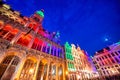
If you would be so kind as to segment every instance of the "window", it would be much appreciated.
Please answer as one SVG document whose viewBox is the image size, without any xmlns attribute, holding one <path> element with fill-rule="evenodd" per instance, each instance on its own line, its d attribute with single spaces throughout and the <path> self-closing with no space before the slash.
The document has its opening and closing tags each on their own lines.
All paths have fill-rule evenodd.
<svg viewBox="0 0 120 80">
<path fill-rule="evenodd" d="M 7 35 L 6 39 L 10 41 L 14 38 L 15 35 L 10 33 L 10 34 Z"/>
<path fill-rule="evenodd" d="M 51 54 L 53 54 L 53 49 L 51 49 Z"/>
<path fill-rule="evenodd" d="M 120 55 L 116 52 L 115 53 L 116 55 Z"/>
<path fill-rule="evenodd" d="M 109 55 L 108 53 L 109 59 L 111 57 L 110 53 Z"/>
<path fill-rule="evenodd" d="M 44 45 L 42 51 L 45 52 L 46 51 L 46 47 Z"/>
<path fill-rule="evenodd" d="M 102 58 L 103 59 L 104 59 L 103 55 Z"/>
<path fill-rule="evenodd" d="M 117 52 L 120 54 L 120 51 Z"/>
<path fill-rule="evenodd" d="M 115 56 L 114 53 L 111 53 L 112 56 Z"/>
<path fill-rule="evenodd" d="M 118 65 L 115 65 L 115 67 L 118 67 Z"/>
<path fill-rule="evenodd" d="M 33 80 L 33 78 L 35 71 L 34 73 L 36 65 L 36 64 L 33 60 L 27 59 L 25 62 L 20 75 L 20 80 Z M 41 69 L 42 69 L 42 68 L 41 67 Z"/>
<path fill-rule="evenodd" d="M 41 51 L 41 44 L 39 44 L 38 43 L 37 50 Z"/>
<path fill-rule="evenodd" d="M 114 59 L 118 62 L 120 61 L 116 58 Z"/>
<path fill-rule="evenodd" d="M 54 56 L 56 56 L 56 49 L 54 49 Z"/>
<path fill-rule="evenodd" d="M 105 58 L 107 58 L 106 54 L 105 56 L 104 54 Z"/>
<path fill-rule="evenodd" d="M 36 49 L 37 43 L 35 41 L 32 46 L 33 49 Z"/>
<path fill-rule="evenodd" d="M 2 37 L 9 32 L 6 30 L 0 30 L 0 37 Z"/>
<path fill-rule="evenodd" d="M 97 60 L 98 61 L 99 61 L 98 57 Z"/>
<path fill-rule="evenodd" d="M 96 64 L 96 61 L 93 61 L 94 64 Z"/>
<path fill-rule="evenodd" d="M 100 66 L 96 65 L 96 69 L 99 69 L 99 67 Z"/>
<path fill-rule="evenodd" d="M 101 63 L 98 64 L 101 66 Z"/>
<path fill-rule="evenodd" d="M 111 58 L 111 60 L 114 64 L 116 62 Z"/>
<path fill-rule="evenodd" d="M 49 53 L 50 47 L 47 48 L 47 53 Z"/>
<path fill-rule="evenodd" d="M 102 60 L 101 57 L 98 59 Z"/>
<path fill-rule="evenodd" d="M 103 72 L 105 74 L 106 74 L 104 70 Z"/>
<path fill-rule="evenodd" d="M 104 65 L 103 61 L 102 64 L 103 65 Z"/>
</svg>

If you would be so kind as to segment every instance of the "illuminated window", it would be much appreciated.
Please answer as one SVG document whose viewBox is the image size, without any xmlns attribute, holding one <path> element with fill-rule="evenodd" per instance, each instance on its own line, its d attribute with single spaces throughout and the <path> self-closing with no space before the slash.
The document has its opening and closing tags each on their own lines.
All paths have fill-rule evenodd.
<svg viewBox="0 0 120 80">
<path fill-rule="evenodd" d="M 62 50 L 60 48 L 60 58 L 62 58 Z"/>
<path fill-rule="evenodd" d="M 50 47 L 47 48 L 47 53 L 49 53 L 50 49 Z"/>
<path fill-rule="evenodd" d="M 42 49 L 43 52 L 47 51 L 46 50 L 46 46 L 44 45 Z"/>
<path fill-rule="evenodd" d="M 42 76 L 42 75 L 44 72 L 44 64 L 41 60 L 40 62 L 37 73 L 37 79 L 35 80 L 40 80 Z"/>
<path fill-rule="evenodd" d="M 56 49 L 54 49 L 54 56 L 56 56 Z"/>
<path fill-rule="evenodd" d="M 51 50 L 51 54 L 53 54 L 53 47 Z"/>
<path fill-rule="evenodd" d="M 21 72 L 19 80 L 33 80 L 33 78 L 35 70 L 36 64 L 33 60 L 29 59 L 27 59 L 24 64 L 23 68 Z"/>
<path fill-rule="evenodd" d="M 20 62 L 20 60 L 19 57 L 13 55 L 9 55 L 9 56 L 5 57 L 5 59 L 2 61 L 2 63 L 0 64 L 0 79 L 3 76 L 3 77 L 5 80 L 9 80 L 12 76 L 15 71 L 15 70 L 19 62 Z M 7 73 L 7 74 L 4 76 L 5 69 Z M 6 69 L 7 69 L 7 70 Z"/>
<path fill-rule="evenodd" d="M 32 38 L 31 35 L 26 35 L 25 34 L 21 35 L 21 37 L 19 39 L 17 43 L 25 46 L 28 46 L 29 43 Z"/>
<path fill-rule="evenodd" d="M 35 38 L 33 43 L 32 46 L 33 49 L 37 49 L 38 39 L 39 38 Z"/>
<path fill-rule="evenodd" d="M 6 34 L 9 32 L 6 30 L 0 30 L 0 36 L 1 38 Z"/>
</svg>

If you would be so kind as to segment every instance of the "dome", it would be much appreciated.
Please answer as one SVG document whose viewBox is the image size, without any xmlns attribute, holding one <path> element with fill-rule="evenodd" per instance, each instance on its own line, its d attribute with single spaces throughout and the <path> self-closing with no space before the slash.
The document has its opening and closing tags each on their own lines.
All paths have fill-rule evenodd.
<svg viewBox="0 0 120 80">
<path fill-rule="evenodd" d="M 37 14 L 42 17 L 44 17 L 44 10 L 42 8 L 40 11 L 36 11 L 36 15 Z"/>
</svg>

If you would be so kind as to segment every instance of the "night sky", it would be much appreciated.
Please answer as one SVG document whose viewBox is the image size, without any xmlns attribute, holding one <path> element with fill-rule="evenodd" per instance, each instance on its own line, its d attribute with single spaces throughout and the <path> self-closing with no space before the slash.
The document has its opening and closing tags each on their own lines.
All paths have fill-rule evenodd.
<svg viewBox="0 0 120 80">
<path fill-rule="evenodd" d="M 32 14 L 36 11 L 42 9 L 44 9 L 45 16 L 44 20 L 43 25 L 45 29 L 51 32 L 55 31 L 59 31 L 60 32 L 61 40 L 61 44 L 63 44 L 67 41 L 70 43 L 78 44 L 81 48 L 87 51 L 90 56 L 94 54 L 97 51 L 111 44 L 119 41 L 120 39 L 120 0 L 3 0 L 7 3 L 15 10 L 16 10 L 22 13 L 22 15 L 26 16 L 30 16 Z"/>
</svg>

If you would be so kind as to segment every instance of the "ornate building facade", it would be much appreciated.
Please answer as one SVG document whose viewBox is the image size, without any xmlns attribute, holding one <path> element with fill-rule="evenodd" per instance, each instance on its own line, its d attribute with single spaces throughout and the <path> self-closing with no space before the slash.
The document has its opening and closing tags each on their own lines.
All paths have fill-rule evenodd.
<svg viewBox="0 0 120 80">
<path fill-rule="evenodd" d="M 15 11 L 10 8 L 11 7 L 5 4 L 1 4 L 0 7 L 0 79 L 3 80 L 46 80 L 65 80 L 65 72 L 64 49 L 59 43 L 59 37 L 58 33 L 50 33 L 44 29 L 43 30 L 42 23 L 44 16 L 44 12 L 43 10 L 35 12 L 34 14 L 29 17 L 22 16 L 18 11 Z"/>
<path fill-rule="evenodd" d="M 105 48 L 101 50 L 97 51 L 93 58 L 93 62 L 95 65 L 101 77 L 107 78 L 108 77 L 117 76 L 115 75 L 119 76 L 120 74 L 120 42 L 116 43 Z M 116 80 L 120 79 L 120 76 L 119 78 Z"/>
<path fill-rule="evenodd" d="M 66 42 L 65 47 L 66 64 L 67 66 L 66 67 L 67 75 L 66 73 L 67 79 L 72 80 L 85 80 L 86 78 L 86 80 L 90 79 L 94 79 L 93 80 L 99 77 L 98 73 L 93 64 L 92 65 L 92 61 L 85 51 L 80 49 L 80 47 L 77 47 L 73 44 L 69 45 L 71 44 L 68 44 L 68 42 Z"/>
<path fill-rule="evenodd" d="M 69 80 L 76 80 L 76 76 L 75 71 L 74 61 L 72 52 L 72 48 L 70 44 L 67 42 L 65 44 L 65 52 L 66 66 L 66 78 Z"/>
</svg>

